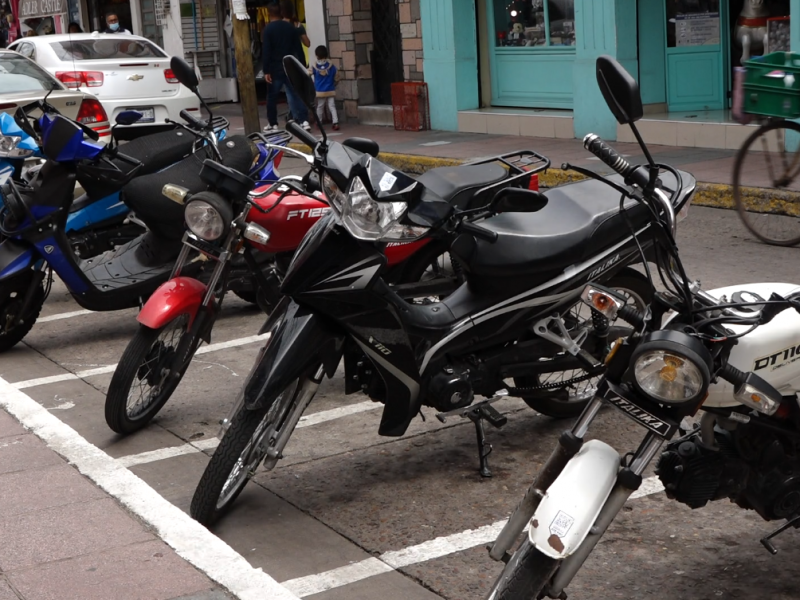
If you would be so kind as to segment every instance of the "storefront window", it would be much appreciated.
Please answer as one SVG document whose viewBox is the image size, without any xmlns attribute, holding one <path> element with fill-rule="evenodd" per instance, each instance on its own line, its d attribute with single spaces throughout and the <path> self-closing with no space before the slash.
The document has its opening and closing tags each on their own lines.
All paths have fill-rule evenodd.
<svg viewBox="0 0 800 600">
<path fill-rule="evenodd" d="M 497 46 L 522 47 L 575 46 L 574 13 L 574 0 L 494 0 L 494 9 L 496 36 L 495 41 Z"/>
</svg>

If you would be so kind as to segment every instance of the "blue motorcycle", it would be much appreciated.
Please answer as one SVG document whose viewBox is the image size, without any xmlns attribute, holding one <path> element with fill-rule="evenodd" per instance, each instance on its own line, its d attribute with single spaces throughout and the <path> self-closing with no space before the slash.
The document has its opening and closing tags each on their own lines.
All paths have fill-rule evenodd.
<svg viewBox="0 0 800 600">
<path fill-rule="evenodd" d="M 140 176 L 141 162 L 122 152 L 128 148 L 96 144 L 97 135 L 90 129 L 59 114 L 48 112 L 43 104 L 43 115 L 38 120 L 44 165 L 29 182 L 9 178 L 0 189 L 4 203 L 0 211 L 0 234 L 6 238 L 0 245 L 0 353 L 21 341 L 32 327 L 50 290 L 54 271 L 64 282 L 79 305 L 89 310 L 108 311 L 140 306 L 158 286 L 169 278 L 173 265 L 181 250 L 184 229 L 183 207 L 161 195 L 164 185 L 173 184 L 186 188 L 191 195 L 208 188 L 198 173 L 207 154 L 217 162 L 259 181 L 270 172 L 275 150 L 268 147 L 272 140 L 261 134 L 228 137 L 218 144 L 208 124 L 189 115 L 192 124 L 180 127 L 207 142 L 204 148 L 165 170 Z M 130 241 L 89 259 L 82 259 L 74 252 L 67 232 L 76 181 L 80 182 L 90 196 L 112 189 L 121 190 L 119 199 L 135 213 L 148 230 Z M 246 298 L 256 287 L 254 280 L 258 275 L 242 264 L 237 275 L 235 265 L 230 272 L 231 290 Z M 0 146 L 20 148 L 21 136 L 5 136 Z M 202 280 L 203 261 L 195 261 L 189 267 Z"/>
</svg>

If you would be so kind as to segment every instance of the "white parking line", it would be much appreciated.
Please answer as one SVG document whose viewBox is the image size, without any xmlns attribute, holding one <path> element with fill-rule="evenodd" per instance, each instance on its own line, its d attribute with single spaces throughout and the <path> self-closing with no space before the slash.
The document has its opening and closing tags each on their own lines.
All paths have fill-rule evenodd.
<svg viewBox="0 0 800 600">
<path fill-rule="evenodd" d="M 21 389 L 78 379 L 84 379 L 88 377 L 105 374 L 112 373 L 116 370 L 117 364 L 106 366 L 87 370 L 39 378 L 14 383 L 10 384 L 17 389 Z M 245 345 L 261 341 L 266 340 L 269 334 L 256 335 L 238 339 L 202 346 L 198 349 L 195 355 L 201 355 L 221 350 Z"/>
<path fill-rule="evenodd" d="M 219 444 L 219 439 L 214 437 L 206 439 L 194 441 L 178 446 L 169 447 L 127 456 L 117 459 L 123 466 L 127 467 L 154 462 L 188 454 L 215 449 Z M 369 401 L 341 407 L 302 416 L 296 428 L 308 427 L 347 416 L 381 408 L 382 404 Z"/>
<path fill-rule="evenodd" d="M 49 322 L 71 318 L 88 314 L 91 314 L 95 311 L 85 310 L 77 310 L 79 311 L 66 312 L 38 318 L 36 323 L 42 323 Z"/>
<path fill-rule="evenodd" d="M 433 539 L 426 542 L 397 551 L 386 552 L 377 558 L 373 557 L 342 567 L 318 574 L 297 578 L 282 582 L 285 587 L 301 598 L 350 584 L 397 569 L 439 558 L 475 547 L 494 542 L 508 520 L 503 520 L 483 527 Z M 660 492 L 664 488 L 656 476 L 644 479 L 638 491 L 631 495 L 631 500 Z"/>
<path fill-rule="evenodd" d="M 0 377 L 0 405 L 54 450 L 148 525 L 183 558 L 242 600 L 298 600 L 296 596 L 260 569 L 254 568 L 226 543 L 161 496 L 151 487 L 104 452 L 94 446 L 32 399 Z"/>
</svg>

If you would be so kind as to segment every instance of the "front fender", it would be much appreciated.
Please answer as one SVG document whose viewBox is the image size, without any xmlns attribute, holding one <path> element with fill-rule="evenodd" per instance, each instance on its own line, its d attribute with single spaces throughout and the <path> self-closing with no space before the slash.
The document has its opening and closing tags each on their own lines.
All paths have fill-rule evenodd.
<svg viewBox="0 0 800 600">
<path fill-rule="evenodd" d="M 206 293 L 207 286 L 194 278 L 188 277 L 176 277 L 162 284 L 150 297 L 138 315 L 137 320 L 142 324 L 152 329 L 159 329 L 182 314 L 189 314 L 188 328 L 192 325 Z"/>
<path fill-rule="evenodd" d="M 592 528 L 616 481 L 620 465 L 620 455 L 610 446 L 598 440 L 592 440 L 585 443 L 579 452 L 568 463 L 554 483 L 550 486 L 535 513 L 528 533 L 531 543 L 544 554 L 555 559 L 565 559 L 577 550 Z"/>
<path fill-rule="evenodd" d="M 39 255 L 34 247 L 9 238 L 0 243 L 0 281 L 7 279 L 33 266 L 38 259 Z"/>
<path fill-rule="evenodd" d="M 265 402 L 284 390 L 293 380 L 299 377 L 316 364 L 322 363 L 326 374 L 330 377 L 334 374 L 342 356 L 345 338 L 345 333 L 331 325 L 320 315 L 314 311 L 300 306 L 293 301 L 279 304 L 270 316 L 271 335 L 253 370 L 252 376 L 245 386 L 244 399 L 246 407 L 251 410 L 261 408 Z"/>
</svg>

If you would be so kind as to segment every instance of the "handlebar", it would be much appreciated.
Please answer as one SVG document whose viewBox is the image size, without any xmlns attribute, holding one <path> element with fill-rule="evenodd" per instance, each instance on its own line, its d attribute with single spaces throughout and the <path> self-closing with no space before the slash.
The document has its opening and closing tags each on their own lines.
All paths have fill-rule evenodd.
<svg viewBox="0 0 800 600">
<path fill-rule="evenodd" d="M 635 184 L 643 189 L 648 185 L 650 179 L 647 170 L 642 167 L 635 167 L 629 163 L 612 148 L 605 143 L 600 137 L 594 134 L 588 134 L 584 139 L 584 145 L 585 149 L 592 153 L 604 163 L 626 179 L 630 179 Z"/>
<path fill-rule="evenodd" d="M 185 109 L 182 109 L 179 114 L 181 118 L 192 126 L 196 127 L 200 129 L 204 129 L 208 128 L 208 122 L 202 119 L 198 118 L 191 114 Z"/>
<path fill-rule="evenodd" d="M 286 124 L 285 129 L 293 135 L 300 141 L 313 150 L 319 142 L 319 140 L 309 132 L 305 130 L 293 120 Z"/>
</svg>

